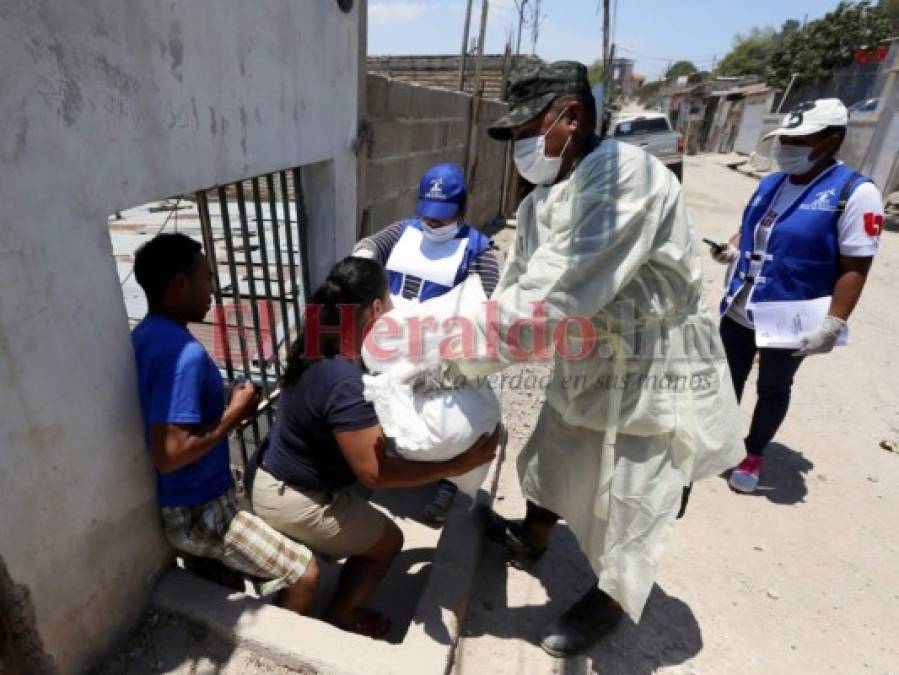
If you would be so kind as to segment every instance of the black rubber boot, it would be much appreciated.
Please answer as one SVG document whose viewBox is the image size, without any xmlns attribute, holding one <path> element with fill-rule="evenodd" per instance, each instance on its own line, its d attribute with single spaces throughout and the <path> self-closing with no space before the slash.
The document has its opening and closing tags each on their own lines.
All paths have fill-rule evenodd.
<svg viewBox="0 0 899 675">
<path fill-rule="evenodd" d="M 559 658 L 575 655 L 596 643 L 612 631 L 623 618 L 624 613 L 620 605 L 600 589 L 593 587 L 547 628 L 541 640 L 541 647 L 550 655 Z"/>
<path fill-rule="evenodd" d="M 523 536 L 521 523 L 510 521 L 496 513 L 488 506 L 481 504 L 476 507 L 476 517 L 486 538 L 491 541 L 501 544 L 506 550 L 511 565 L 519 569 L 527 569 L 537 562 L 545 551 L 545 547 L 540 548 L 530 545 Z"/>
</svg>

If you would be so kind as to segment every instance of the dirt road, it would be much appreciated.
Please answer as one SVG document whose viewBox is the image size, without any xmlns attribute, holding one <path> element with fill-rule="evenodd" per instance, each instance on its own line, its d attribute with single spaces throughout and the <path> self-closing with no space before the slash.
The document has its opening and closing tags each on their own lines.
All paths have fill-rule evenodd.
<svg viewBox="0 0 899 675">
<path fill-rule="evenodd" d="M 880 441 L 899 439 L 899 402 L 896 379 L 899 374 L 899 310 L 894 296 L 899 280 L 899 233 L 887 232 L 859 308 L 851 319 L 851 344 L 831 355 L 809 357 L 798 372 L 790 414 L 769 452 L 760 490 L 753 496 L 736 495 L 718 478 L 696 485 L 687 517 L 679 523 L 640 625 L 627 622 L 587 655 L 562 661 L 549 658 L 535 643 L 542 628 L 589 586 L 588 569 L 569 531 L 558 527 L 550 551 L 530 574 L 507 567 L 497 549 L 489 544 L 482 559 L 456 667 L 458 675 L 572 673 L 741 675 L 746 674 L 899 673 L 899 489 L 899 455 L 879 448 Z M 721 156 L 687 157 L 684 174 L 690 212 L 696 235 L 722 239 L 733 233 L 756 181 L 720 166 Z M 511 517 L 520 517 L 524 510 L 513 461 L 535 420 L 539 395 L 506 389 L 503 401 L 511 437 L 496 509 Z M 724 269 L 707 259 L 705 288 L 709 305 L 717 305 Z M 754 398 L 750 382 L 742 407 L 746 425 Z"/>
</svg>

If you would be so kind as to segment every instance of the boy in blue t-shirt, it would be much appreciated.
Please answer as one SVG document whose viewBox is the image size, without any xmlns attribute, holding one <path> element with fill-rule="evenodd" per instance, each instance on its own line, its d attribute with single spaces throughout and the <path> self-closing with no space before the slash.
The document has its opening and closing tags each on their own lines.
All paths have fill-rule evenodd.
<svg viewBox="0 0 899 675">
<path fill-rule="evenodd" d="M 235 386 L 227 406 L 222 375 L 206 351 L 187 329 L 187 323 L 203 321 L 211 305 L 211 270 L 199 244 L 183 234 L 160 234 L 138 249 L 135 258 L 135 277 L 147 296 L 148 314 L 131 332 L 138 370 L 139 391 L 147 443 L 157 474 L 157 488 L 165 536 L 176 549 L 195 556 L 214 558 L 241 572 L 268 579 L 283 579 L 288 585 L 282 597 L 284 607 L 307 615 L 312 609 L 318 585 L 318 567 L 309 549 L 279 533 L 253 514 L 238 510 L 229 464 L 228 434 L 256 410 L 257 396 L 251 383 Z"/>
</svg>

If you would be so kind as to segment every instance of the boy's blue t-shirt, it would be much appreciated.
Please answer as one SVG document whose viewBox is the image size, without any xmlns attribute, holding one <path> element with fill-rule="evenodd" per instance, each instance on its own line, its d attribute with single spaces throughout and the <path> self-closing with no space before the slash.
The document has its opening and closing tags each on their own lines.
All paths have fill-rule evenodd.
<svg viewBox="0 0 899 675">
<path fill-rule="evenodd" d="M 225 406 L 224 385 L 218 369 L 204 348 L 185 327 L 169 319 L 156 315 L 148 315 L 132 330 L 132 340 L 137 362 L 140 400 L 148 446 L 151 424 L 158 423 L 196 424 L 202 426 L 216 424 L 222 416 Z M 157 471 L 157 489 L 160 506 L 167 507 L 200 505 L 223 494 L 232 485 L 227 438 L 223 440 L 197 461 L 165 475 Z"/>
</svg>

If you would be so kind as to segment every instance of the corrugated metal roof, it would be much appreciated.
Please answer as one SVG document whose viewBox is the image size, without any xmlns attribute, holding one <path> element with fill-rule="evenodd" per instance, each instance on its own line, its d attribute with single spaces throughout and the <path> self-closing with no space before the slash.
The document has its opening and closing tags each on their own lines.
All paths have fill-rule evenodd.
<svg viewBox="0 0 899 675">
<path fill-rule="evenodd" d="M 734 87 L 726 93 L 731 94 L 742 94 L 747 96 L 768 93 L 774 91 L 774 89 L 763 82 Z"/>
</svg>

